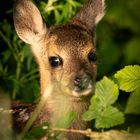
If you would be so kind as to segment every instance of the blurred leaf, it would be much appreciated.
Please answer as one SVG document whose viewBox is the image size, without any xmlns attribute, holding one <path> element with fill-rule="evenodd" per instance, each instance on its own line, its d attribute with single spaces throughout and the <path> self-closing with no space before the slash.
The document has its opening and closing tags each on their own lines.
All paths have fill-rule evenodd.
<svg viewBox="0 0 140 140">
<path fill-rule="evenodd" d="M 134 66 L 127 66 L 123 69 L 119 71 L 115 74 L 115 77 L 117 80 L 121 90 L 123 90 L 127 92 L 131 92 L 137 90 L 135 89 L 140 88 L 140 66 L 136 65 Z"/>
<path fill-rule="evenodd" d="M 4 62 L 8 61 L 9 57 L 10 59 L 11 53 L 9 50 L 6 50 L 2 53 L 3 57 L 4 58 L 2 58 Z"/>
<path fill-rule="evenodd" d="M 128 28 L 129 28 L 134 31 L 137 32 L 139 32 L 140 30 L 139 25 L 140 21 L 138 17 L 139 17 L 138 15 L 139 11 L 138 7 L 140 7 L 140 2 L 137 1 L 139 0 L 132 0 L 134 1 L 128 0 L 127 2 L 124 0 L 120 0 L 114 1 L 108 0 L 108 8 L 106 18 L 109 22 L 115 23 L 119 26 L 123 28 L 123 27 Z M 138 11 L 136 12 L 133 11 Z"/>
<path fill-rule="evenodd" d="M 48 0 L 48 2 L 44 3 L 46 2 L 41 1 L 40 4 L 40 8 L 47 23 L 52 24 L 66 23 L 71 17 L 73 17 L 77 10 L 81 5 L 81 0 L 80 1 L 70 0 L 59 1 L 57 0 L 51 1 L 53 0 Z"/>
<path fill-rule="evenodd" d="M 133 63 L 139 63 L 140 65 L 140 39 L 139 38 L 135 38 L 131 40 L 126 44 L 126 47 L 124 51 L 125 62 L 128 64 Z"/>
<path fill-rule="evenodd" d="M 135 130 L 135 134 L 140 134 L 140 127 Z"/>
<path fill-rule="evenodd" d="M 32 129 L 31 130 L 28 134 L 29 135 L 35 138 L 40 138 L 44 136 L 46 133 L 47 135 L 47 133 L 49 130 L 49 124 L 50 123 L 46 122 L 44 124 L 36 127 Z"/>
<path fill-rule="evenodd" d="M 106 73 L 110 71 L 108 70 L 111 70 L 114 65 L 118 62 L 119 58 L 119 50 L 114 42 L 109 38 L 103 38 L 107 41 L 105 41 L 100 42 L 99 46 L 100 45 L 98 49 L 97 47 L 97 53 L 99 54 L 99 58 L 98 71 L 98 75 L 102 76 Z"/>
<path fill-rule="evenodd" d="M 58 119 L 60 120 L 57 120 L 55 127 L 64 128 L 68 128 L 74 120 L 76 117 L 76 112 L 69 112 L 62 114 L 60 118 Z"/>
<path fill-rule="evenodd" d="M 131 94 L 128 100 L 125 111 L 126 114 L 140 114 L 140 88 L 138 89 Z"/>
<path fill-rule="evenodd" d="M 64 111 L 61 115 L 61 116 L 58 117 L 56 121 L 55 119 L 56 123 L 52 125 L 54 126 L 52 127 L 61 128 L 69 128 L 75 119 L 77 114 L 76 112 L 68 112 L 64 113 Z M 62 139 L 63 133 L 57 132 L 55 135 L 57 136 L 58 140 L 61 139 Z"/>
<path fill-rule="evenodd" d="M 1 29 L 4 33 L 6 37 L 7 35 L 7 38 L 11 38 L 12 32 L 12 27 L 10 23 L 9 23 L 5 20 L 2 22 L 0 22 Z"/>
</svg>

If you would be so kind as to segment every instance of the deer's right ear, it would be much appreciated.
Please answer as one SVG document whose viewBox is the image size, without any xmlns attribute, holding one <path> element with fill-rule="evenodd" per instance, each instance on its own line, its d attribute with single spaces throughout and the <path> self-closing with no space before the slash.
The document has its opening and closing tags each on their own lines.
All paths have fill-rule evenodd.
<svg viewBox="0 0 140 140">
<path fill-rule="evenodd" d="M 44 23 L 40 13 L 38 9 L 33 3 L 31 0 L 17 0 L 14 6 L 13 17 L 14 15 L 14 23 L 16 31 L 19 37 L 25 42 L 32 45 L 33 44 L 40 40 L 40 37 L 42 37 L 42 35 L 46 34 L 46 24 Z"/>
<path fill-rule="evenodd" d="M 78 21 L 79 22 L 83 25 L 85 25 L 87 30 L 91 31 L 95 28 L 99 21 L 103 18 L 104 14 L 105 4 L 105 0 L 87 0 L 85 4 L 81 9 L 77 15 L 71 20 L 72 23 L 76 23 L 76 25 Z"/>
</svg>

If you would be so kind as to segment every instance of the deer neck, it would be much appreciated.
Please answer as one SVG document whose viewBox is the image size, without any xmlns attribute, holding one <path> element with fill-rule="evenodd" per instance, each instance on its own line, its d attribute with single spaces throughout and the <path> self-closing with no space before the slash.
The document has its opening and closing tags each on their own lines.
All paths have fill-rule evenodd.
<svg viewBox="0 0 140 140">
<path fill-rule="evenodd" d="M 71 97 L 67 96 L 58 94 L 55 92 L 56 93 L 52 93 L 48 100 L 47 106 L 51 112 L 51 118 L 50 118 L 52 125 L 56 125 L 58 121 L 61 121 L 61 118 L 64 117 L 67 113 L 74 112 L 76 115 L 76 117 L 73 124 L 70 127 L 70 128 L 83 129 L 85 128 L 85 124 L 83 120 L 82 119 L 82 114 L 88 109 L 89 103 L 89 98 L 85 100 L 83 98 L 83 100 L 79 98 L 80 99 L 76 98 L 78 99 Z"/>
</svg>

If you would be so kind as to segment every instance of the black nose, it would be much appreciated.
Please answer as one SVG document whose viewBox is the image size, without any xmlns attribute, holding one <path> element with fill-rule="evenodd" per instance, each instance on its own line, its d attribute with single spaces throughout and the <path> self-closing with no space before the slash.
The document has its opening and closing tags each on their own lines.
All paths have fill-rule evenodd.
<svg viewBox="0 0 140 140">
<path fill-rule="evenodd" d="M 88 88 L 89 84 L 91 81 L 91 76 L 87 75 L 82 75 L 84 76 L 76 76 L 75 80 L 74 78 L 74 84 L 76 88 L 77 86 L 77 90 L 80 91 Z"/>
</svg>

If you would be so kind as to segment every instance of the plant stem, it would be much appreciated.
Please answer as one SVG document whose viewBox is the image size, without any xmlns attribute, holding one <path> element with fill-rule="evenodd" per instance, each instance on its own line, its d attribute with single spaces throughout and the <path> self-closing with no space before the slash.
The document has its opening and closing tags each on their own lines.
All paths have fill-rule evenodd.
<svg viewBox="0 0 140 140">
<path fill-rule="evenodd" d="M 89 136 L 90 134 L 91 136 L 91 131 L 93 134 L 93 130 L 92 132 L 91 129 L 83 130 L 69 129 L 61 128 L 51 128 L 51 130 L 55 131 L 66 132 L 73 133 L 77 133 Z"/>
<path fill-rule="evenodd" d="M 28 82 L 39 77 L 39 75 L 37 73 L 36 75 L 30 76 L 30 78 L 24 80 L 24 83 Z"/>
<path fill-rule="evenodd" d="M 35 69 L 35 70 L 32 71 L 23 76 L 22 77 L 20 80 L 21 82 L 26 83 L 30 81 L 39 77 L 39 74 L 37 72 L 39 71 Z"/>
</svg>

